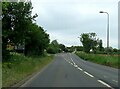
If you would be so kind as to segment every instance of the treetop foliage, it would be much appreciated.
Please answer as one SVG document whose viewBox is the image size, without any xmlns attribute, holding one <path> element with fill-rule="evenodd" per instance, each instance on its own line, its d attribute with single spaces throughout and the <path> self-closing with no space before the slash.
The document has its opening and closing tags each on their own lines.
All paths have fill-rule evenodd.
<svg viewBox="0 0 120 89">
<path fill-rule="evenodd" d="M 98 46 L 98 43 L 99 39 L 95 37 L 97 36 L 96 33 L 84 33 L 80 35 L 80 41 L 82 42 L 83 46 L 85 52 L 89 53 L 91 49 L 94 51 L 95 51 L 97 46 Z"/>
<path fill-rule="evenodd" d="M 32 16 L 32 8 L 33 10 L 32 4 L 29 0 L 28 2 L 3 2 L 2 5 L 2 36 L 3 43 L 2 41 L 3 55 L 3 60 L 6 57 L 9 52 L 7 49 L 7 45 L 12 44 L 14 45 L 12 46 L 24 45 L 25 49 L 25 51 L 24 49 L 26 55 L 30 53 L 31 54 L 43 54 L 44 50 L 45 49 L 46 49 L 49 43 L 49 36 L 44 30 L 41 26 L 39 26 L 35 23 L 33 23 L 33 22 L 37 16 L 37 14 L 36 14 Z"/>
</svg>

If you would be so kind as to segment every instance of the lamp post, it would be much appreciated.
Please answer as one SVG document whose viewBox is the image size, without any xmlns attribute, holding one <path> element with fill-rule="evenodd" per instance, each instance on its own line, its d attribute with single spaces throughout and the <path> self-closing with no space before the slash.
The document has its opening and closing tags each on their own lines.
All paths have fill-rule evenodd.
<svg viewBox="0 0 120 89">
<path fill-rule="evenodd" d="M 108 12 L 101 11 L 98 13 L 106 13 L 107 15 L 107 49 L 109 49 L 109 16 Z"/>
</svg>

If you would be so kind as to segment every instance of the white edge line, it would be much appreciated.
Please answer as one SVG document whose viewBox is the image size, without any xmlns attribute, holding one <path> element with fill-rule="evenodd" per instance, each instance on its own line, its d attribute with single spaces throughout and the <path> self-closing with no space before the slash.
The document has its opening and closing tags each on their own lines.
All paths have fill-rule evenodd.
<svg viewBox="0 0 120 89">
<path fill-rule="evenodd" d="M 111 86 L 104 82 L 100 80 L 96 80 L 106 86 L 111 88 L 113 89 L 115 89 L 111 87 Z"/>
<path fill-rule="evenodd" d="M 119 81 L 113 80 L 111 81 L 117 82 Z"/>
<path fill-rule="evenodd" d="M 84 72 L 84 73 L 91 77 L 95 77 L 94 76 L 85 71 Z"/>
</svg>

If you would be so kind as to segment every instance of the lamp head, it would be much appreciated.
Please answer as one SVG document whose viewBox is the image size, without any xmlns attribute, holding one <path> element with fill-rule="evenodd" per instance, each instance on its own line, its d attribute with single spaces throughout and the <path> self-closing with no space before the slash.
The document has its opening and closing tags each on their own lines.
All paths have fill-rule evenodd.
<svg viewBox="0 0 120 89">
<path fill-rule="evenodd" d="M 98 12 L 101 13 L 105 13 L 102 11 Z"/>
</svg>

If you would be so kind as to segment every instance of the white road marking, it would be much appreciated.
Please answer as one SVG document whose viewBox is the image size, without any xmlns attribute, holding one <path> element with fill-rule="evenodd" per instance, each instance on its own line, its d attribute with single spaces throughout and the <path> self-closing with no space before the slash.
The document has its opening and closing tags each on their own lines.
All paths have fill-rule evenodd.
<svg viewBox="0 0 120 89">
<path fill-rule="evenodd" d="M 74 67 L 78 67 L 75 63 Z"/>
<path fill-rule="evenodd" d="M 115 89 L 111 87 L 111 86 L 104 82 L 100 80 L 96 80 L 99 82 L 108 87 L 112 89 Z"/>
<path fill-rule="evenodd" d="M 91 77 L 95 77 L 94 76 L 85 71 L 84 72 L 84 73 Z"/>
<path fill-rule="evenodd" d="M 73 62 L 73 66 L 74 64 L 76 68 L 76 65 L 72 58 L 71 57 L 71 61 Z"/>
<path fill-rule="evenodd" d="M 75 65 L 76 65 L 74 61 L 73 63 Z"/>
<path fill-rule="evenodd" d="M 74 62 L 71 57 L 71 60 L 74 64 Z"/>
<path fill-rule="evenodd" d="M 74 63 L 72 63 L 65 58 L 64 58 L 66 61 L 72 65 L 74 65 L 74 67 L 78 67 L 76 68 L 82 71 L 84 70 L 82 69 L 76 65 L 74 61 L 73 61 L 71 57 L 71 61 Z M 109 85 L 101 80 L 96 80 L 99 82 L 108 87 L 112 89 L 115 89 L 113 88 Z M 84 73 L 91 77 L 95 77 L 89 73 L 85 71 L 84 72 Z M 111 80 L 117 83 L 119 81 L 113 80 Z M 108 76 L 102 76 L 106 78 Z M 56 54 L 55 56 L 57 56 Z"/>
<path fill-rule="evenodd" d="M 79 70 L 83 71 L 84 70 L 78 67 Z"/>
<path fill-rule="evenodd" d="M 73 65 L 72 62 L 71 65 Z"/>
<path fill-rule="evenodd" d="M 119 82 L 115 80 L 111 80 L 113 81 L 117 83 Z"/>
</svg>

